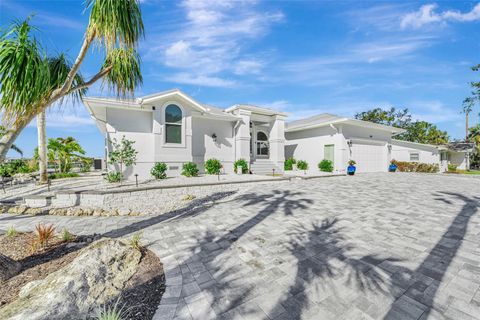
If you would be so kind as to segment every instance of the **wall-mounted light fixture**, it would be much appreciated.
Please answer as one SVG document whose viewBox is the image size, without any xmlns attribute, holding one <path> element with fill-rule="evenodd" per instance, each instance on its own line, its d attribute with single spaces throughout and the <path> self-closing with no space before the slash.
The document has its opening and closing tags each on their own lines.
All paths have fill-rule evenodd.
<svg viewBox="0 0 480 320">
<path fill-rule="evenodd" d="M 387 146 L 389 152 L 391 152 L 392 148 L 392 146 L 393 145 L 389 144 Z"/>
<path fill-rule="evenodd" d="M 217 136 L 214 132 L 211 137 L 212 137 L 213 142 L 217 142 Z"/>
<path fill-rule="evenodd" d="M 353 143 L 352 140 L 348 140 L 347 143 L 348 146 L 351 147 L 352 147 Z"/>
</svg>

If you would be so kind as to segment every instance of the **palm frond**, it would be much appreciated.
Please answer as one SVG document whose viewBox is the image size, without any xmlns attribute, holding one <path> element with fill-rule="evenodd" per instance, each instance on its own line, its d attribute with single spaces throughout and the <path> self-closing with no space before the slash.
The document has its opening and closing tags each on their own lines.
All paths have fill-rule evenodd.
<svg viewBox="0 0 480 320">
<path fill-rule="evenodd" d="M 15 151 L 21 155 L 23 158 L 23 152 L 19 147 L 14 144 L 12 144 L 12 147 L 11 145 L 10 149 Z"/>
<path fill-rule="evenodd" d="M 101 41 L 105 46 L 108 51 L 112 50 L 118 45 L 131 48 L 136 46 L 138 41 L 144 34 L 144 27 L 138 0 L 86 0 L 86 9 L 91 8 L 88 30 L 88 33 L 95 36 L 97 40 Z"/>
<path fill-rule="evenodd" d="M 140 63 L 140 58 L 136 50 L 132 49 L 117 48 L 107 53 L 107 55 L 102 69 L 111 68 L 110 72 L 103 78 L 102 86 L 107 86 L 109 90 L 115 91 L 117 96 L 121 97 L 125 97 L 129 95 L 133 95 L 135 89 L 142 84 L 143 79 L 141 74 Z"/>
<path fill-rule="evenodd" d="M 72 62 L 67 58 L 65 54 L 61 53 L 57 56 L 53 56 L 48 58 L 49 73 L 50 75 L 49 79 L 50 85 L 50 94 L 54 90 L 61 87 L 65 82 L 70 71 L 72 67 Z M 75 102 L 80 101 L 87 92 L 87 88 L 82 88 L 84 89 L 73 91 L 69 96 L 61 98 L 60 102 L 63 102 L 63 98 L 71 98 Z M 76 87 L 85 83 L 82 75 L 78 72 L 75 76 L 72 85 Z"/>
<path fill-rule="evenodd" d="M 5 119 L 21 117 L 29 113 L 36 104 L 43 99 L 47 93 L 45 89 L 48 88 L 49 77 L 48 66 L 40 47 L 35 38 L 31 34 L 32 28 L 29 22 L 30 17 L 23 21 L 18 21 L 11 25 L 8 31 L 0 36 L 0 103 Z"/>
</svg>

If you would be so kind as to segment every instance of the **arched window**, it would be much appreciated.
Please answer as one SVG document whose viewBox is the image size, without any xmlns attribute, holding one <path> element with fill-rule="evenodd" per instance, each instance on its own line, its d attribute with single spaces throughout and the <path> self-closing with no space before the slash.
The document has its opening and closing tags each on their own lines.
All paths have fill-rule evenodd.
<svg viewBox="0 0 480 320">
<path fill-rule="evenodd" d="M 258 132 L 257 133 L 257 141 L 268 141 L 268 137 L 267 136 L 264 132 L 260 131 Z"/>
<path fill-rule="evenodd" d="M 165 108 L 165 143 L 173 143 L 178 144 L 182 143 L 182 111 L 177 105 L 171 104 Z"/>
</svg>

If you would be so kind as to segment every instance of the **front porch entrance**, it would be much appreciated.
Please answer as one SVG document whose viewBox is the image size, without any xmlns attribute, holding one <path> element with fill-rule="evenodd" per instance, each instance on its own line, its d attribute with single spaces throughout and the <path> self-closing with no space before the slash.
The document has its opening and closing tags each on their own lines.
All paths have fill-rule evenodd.
<svg viewBox="0 0 480 320">
<path fill-rule="evenodd" d="M 252 163 L 256 159 L 269 159 L 269 148 L 270 150 L 269 144 L 268 131 L 260 125 L 256 125 L 252 122 L 250 122 L 250 155 Z"/>
</svg>

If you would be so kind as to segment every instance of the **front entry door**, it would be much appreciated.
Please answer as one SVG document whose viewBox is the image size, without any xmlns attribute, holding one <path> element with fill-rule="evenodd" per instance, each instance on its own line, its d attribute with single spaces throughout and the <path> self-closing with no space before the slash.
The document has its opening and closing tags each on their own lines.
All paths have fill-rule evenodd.
<svg viewBox="0 0 480 320">
<path fill-rule="evenodd" d="M 258 131 L 256 135 L 256 156 L 259 158 L 268 158 L 269 156 L 269 146 L 267 134 L 262 131 Z"/>
</svg>

